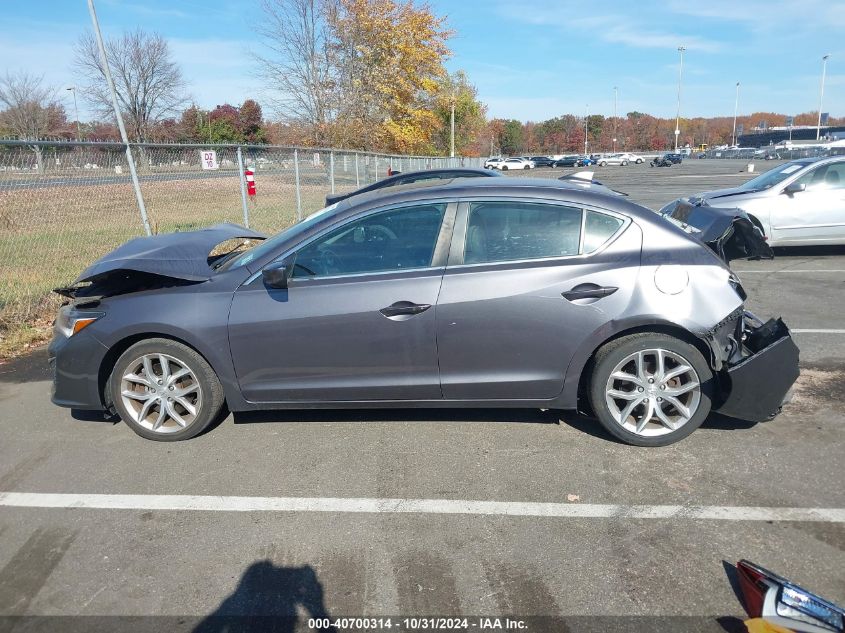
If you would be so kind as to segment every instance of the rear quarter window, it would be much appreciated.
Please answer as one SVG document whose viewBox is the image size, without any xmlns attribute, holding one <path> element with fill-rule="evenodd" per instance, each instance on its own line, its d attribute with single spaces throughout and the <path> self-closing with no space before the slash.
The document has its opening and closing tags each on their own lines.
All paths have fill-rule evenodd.
<svg viewBox="0 0 845 633">
<path fill-rule="evenodd" d="M 587 209 L 584 224 L 584 236 L 582 252 L 585 254 L 593 252 L 597 250 L 613 237 L 620 229 L 624 222 L 619 218 L 588 210 Z"/>
</svg>

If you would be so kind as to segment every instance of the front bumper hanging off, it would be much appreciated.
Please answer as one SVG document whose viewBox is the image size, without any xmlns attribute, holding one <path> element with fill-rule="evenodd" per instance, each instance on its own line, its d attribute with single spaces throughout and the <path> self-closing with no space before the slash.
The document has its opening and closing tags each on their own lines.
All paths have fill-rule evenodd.
<svg viewBox="0 0 845 633">
<path fill-rule="evenodd" d="M 722 364 L 719 374 L 722 398 L 715 410 L 727 416 L 758 422 L 769 420 L 779 413 L 780 409 L 790 397 L 792 387 L 799 375 L 799 350 L 790 336 L 788 328 L 780 318 L 763 323 L 749 312 L 745 312 L 737 329 L 742 340 L 736 351 L 728 361 Z"/>
</svg>

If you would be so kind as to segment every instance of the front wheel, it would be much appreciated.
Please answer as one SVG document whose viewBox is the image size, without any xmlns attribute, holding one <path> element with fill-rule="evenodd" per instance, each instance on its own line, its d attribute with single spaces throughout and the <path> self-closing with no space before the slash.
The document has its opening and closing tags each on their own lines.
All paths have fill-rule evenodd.
<svg viewBox="0 0 845 633">
<path fill-rule="evenodd" d="M 501 169 L 503 171 L 507 171 L 508 169 L 508 167 L 506 166 L 502 166 Z"/>
<path fill-rule="evenodd" d="M 530 169 L 530 166 L 528 165 L 526 165 L 522 168 L 525 170 Z"/>
<path fill-rule="evenodd" d="M 628 161 L 622 161 L 621 165 L 623 166 L 627 166 L 628 165 Z"/>
<path fill-rule="evenodd" d="M 644 162 L 643 159 L 637 159 L 636 162 L 636 164 L 642 164 Z"/>
<path fill-rule="evenodd" d="M 607 165 L 607 163 L 603 161 L 599 163 L 599 166 L 603 167 Z"/>
<path fill-rule="evenodd" d="M 136 343 L 122 354 L 115 365 L 107 387 L 111 402 L 120 417 L 138 435 L 155 441 L 176 441 L 192 438 L 203 431 L 218 418 L 224 407 L 224 394 L 216 374 L 204 358 L 194 350 L 171 339 L 153 338 Z"/>
<path fill-rule="evenodd" d="M 711 410 L 712 373 L 702 354 L 693 346 L 672 336 L 658 333 L 636 333 L 613 341 L 599 350 L 590 379 L 589 397 L 593 410 L 602 426 L 613 436 L 626 443 L 639 446 L 665 446 L 683 439 L 701 425 Z"/>
</svg>

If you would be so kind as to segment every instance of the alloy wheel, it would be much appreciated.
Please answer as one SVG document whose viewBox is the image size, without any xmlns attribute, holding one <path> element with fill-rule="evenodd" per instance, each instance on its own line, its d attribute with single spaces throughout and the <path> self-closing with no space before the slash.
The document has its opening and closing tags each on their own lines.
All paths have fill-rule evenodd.
<svg viewBox="0 0 845 633">
<path fill-rule="evenodd" d="M 123 405 L 134 421 L 142 427 L 156 433 L 165 434 L 179 432 L 191 425 L 196 419 L 202 404 L 203 393 L 199 382 L 193 372 L 183 361 L 166 354 L 145 354 L 129 364 L 121 379 L 120 392 Z"/>
<path fill-rule="evenodd" d="M 639 351 L 627 356 L 615 366 L 608 379 L 605 390 L 605 400 L 609 411 L 617 424 L 626 430 L 642 437 L 656 437 L 676 431 L 689 422 L 698 409 L 701 399 L 701 383 L 697 373 L 690 362 L 678 353 L 659 348 Z"/>
</svg>

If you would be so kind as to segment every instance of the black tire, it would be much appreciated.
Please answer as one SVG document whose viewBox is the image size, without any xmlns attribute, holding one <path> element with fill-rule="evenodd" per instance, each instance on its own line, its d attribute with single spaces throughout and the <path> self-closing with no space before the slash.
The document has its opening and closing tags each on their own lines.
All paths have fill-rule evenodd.
<svg viewBox="0 0 845 633">
<path fill-rule="evenodd" d="M 222 387 L 214 371 L 205 359 L 193 349 L 179 342 L 162 338 L 152 338 L 135 343 L 123 353 L 116 362 L 106 387 L 107 393 L 114 409 L 123 421 L 137 434 L 147 439 L 158 441 L 177 441 L 189 439 L 198 435 L 219 419 L 224 409 L 225 399 Z M 121 393 L 122 378 L 131 365 L 137 362 L 143 356 L 150 354 L 165 354 L 189 369 L 198 384 L 201 398 L 193 420 L 182 430 L 164 433 L 149 429 L 135 421 L 124 403 Z"/>
<path fill-rule="evenodd" d="M 713 385 L 713 374 L 705 358 L 693 345 L 667 334 L 646 332 L 621 337 L 607 344 L 596 353 L 589 384 L 589 399 L 592 409 L 601 425 L 614 437 L 627 444 L 650 447 L 665 446 L 676 442 L 688 436 L 699 427 L 710 413 L 712 403 Z M 618 364 L 631 354 L 640 351 L 658 348 L 673 352 L 687 361 L 697 373 L 701 387 L 698 407 L 688 421 L 676 430 L 657 436 L 643 436 L 628 430 L 615 420 L 605 400 L 606 388 L 611 373 Z"/>
<path fill-rule="evenodd" d="M 501 169 L 503 171 L 507 171 L 508 169 L 508 167 L 506 166 L 502 166 Z"/>
<path fill-rule="evenodd" d="M 607 163 L 602 161 L 597 164 L 601 167 L 603 167 L 607 165 Z"/>
<path fill-rule="evenodd" d="M 627 166 L 628 165 L 628 161 L 622 161 L 621 165 L 623 166 Z"/>
<path fill-rule="evenodd" d="M 642 164 L 644 162 L 643 159 L 639 159 L 635 161 L 637 165 L 638 164 Z"/>
</svg>

